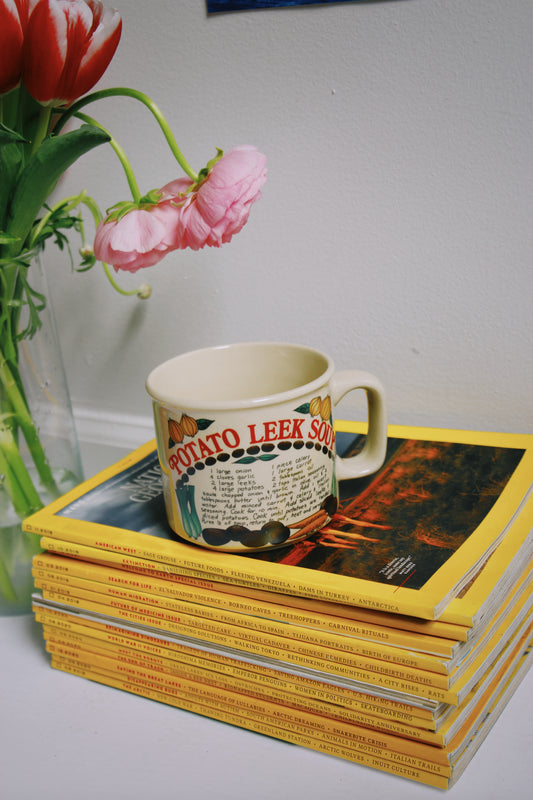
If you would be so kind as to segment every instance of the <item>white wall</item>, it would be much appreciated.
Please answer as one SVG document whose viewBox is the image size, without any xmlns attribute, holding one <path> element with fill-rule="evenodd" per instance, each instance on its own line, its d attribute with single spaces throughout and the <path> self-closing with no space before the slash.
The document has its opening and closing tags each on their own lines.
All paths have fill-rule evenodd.
<svg viewBox="0 0 533 800">
<path fill-rule="evenodd" d="M 245 229 L 224 248 L 173 254 L 154 268 L 120 278 L 126 286 L 149 280 L 154 293 L 147 303 L 116 296 L 97 267 L 89 274 L 71 275 L 66 266 L 50 264 L 51 280 L 73 402 L 96 413 L 150 415 L 144 380 L 152 366 L 178 352 L 215 343 L 261 338 L 300 341 L 329 351 L 339 368 L 356 366 L 379 374 L 387 389 L 390 420 L 396 423 L 533 432 L 532 262 L 533 242 L 533 4 L 528 0 L 404 0 L 304 7 L 207 16 L 204 0 L 114 0 L 124 19 L 124 36 L 112 64 L 99 86 L 126 85 L 145 90 L 165 111 L 185 154 L 197 170 L 220 148 L 251 143 L 268 155 L 269 179 Z M 149 115 L 130 100 L 107 101 L 91 106 L 90 112 L 110 128 L 133 160 L 142 191 L 154 188 L 181 174 Z M 111 150 L 103 147 L 75 165 L 60 190 L 67 194 L 86 187 L 104 208 L 129 195 L 126 184 Z M 361 414 L 356 402 L 342 411 Z"/>
</svg>

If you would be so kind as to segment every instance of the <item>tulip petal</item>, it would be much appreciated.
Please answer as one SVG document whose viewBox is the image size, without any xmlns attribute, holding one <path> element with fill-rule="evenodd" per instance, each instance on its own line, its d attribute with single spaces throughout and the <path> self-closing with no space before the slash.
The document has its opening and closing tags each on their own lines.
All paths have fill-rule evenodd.
<svg viewBox="0 0 533 800">
<path fill-rule="evenodd" d="M 70 92 L 70 101 L 88 92 L 100 78 L 107 68 L 115 52 L 121 38 L 122 26 L 122 21 L 118 12 L 111 9 L 104 12 L 102 20 L 93 33 L 87 50 L 81 60 L 77 75 L 74 93 Z"/>
<path fill-rule="evenodd" d="M 16 86 L 20 81 L 22 65 L 23 31 L 23 21 L 19 5 L 15 0 L 4 0 L 0 6 L 0 94 L 6 93 Z"/>
<path fill-rule="evenodd" d="M 35 7 L 28 22 L 25 38 L 24 49 L 23 78 L 26 87 L 32 96 L 40 102 L 48 102 L 53 100 L 60 84 L 67 53 L 67 20 L 58 2 L 54 0 L 48 0 L 40 3 Z"/>
</svg>

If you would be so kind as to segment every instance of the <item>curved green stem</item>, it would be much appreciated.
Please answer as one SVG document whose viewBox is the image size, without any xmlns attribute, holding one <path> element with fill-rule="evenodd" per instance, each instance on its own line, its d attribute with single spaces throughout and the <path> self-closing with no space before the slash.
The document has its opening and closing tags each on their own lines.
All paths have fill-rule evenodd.
<svg viewBox="0 0 533 800">
<path fill-rule="evenodd" d="M 144 287 L 137 288 L 132 290 L 126 290 L 119 286 L 116 282 L 107 263 L 101 262 L 105 272 L 107 278 L 114 289 L 120 294 L 124 296 L 131 296 L 136 295 L 143 299 L 144 299 L 147 289 Z"/>
<path fill-rule="evenodd" d="M 46 137 L 48 132 L 52 108 L 50 107 L 42 107 L 39 114 L 37 126 L 33 139 L 31 153 L 33 155 Z"/>
<path fill-rule="evenodd" d="M 69 119 L 77 115 L 78 111 L 86 105 L 104 98 L 121 96 L 133 98 L 144 104 L 150 111 L 157 121 L 174 156 L 186 174 L 196 183 L 199 178 L 198 174 L 193 170 L 185 159 L 163 114 L 156 104 L 148 97 L 140 91 L 124 87 L 117 87 L 94 92 L 80 99 L 62 114 L 54 129 L 55 134 L 59 133 Z"/>
<path fill-rule="evenodd" d="M 116 139 L 110 133 L 107 129 L 96 120 L 89 116 L 76 111 L 75 117 L 88 124 L 98 127 L 110 136 L 109 144 L 112 147 L 120 161 L 125 173 L 129 187 L 135 203 L 140 202 L 141 194 L 131 164 L 125 152 Z"/>
</svg>

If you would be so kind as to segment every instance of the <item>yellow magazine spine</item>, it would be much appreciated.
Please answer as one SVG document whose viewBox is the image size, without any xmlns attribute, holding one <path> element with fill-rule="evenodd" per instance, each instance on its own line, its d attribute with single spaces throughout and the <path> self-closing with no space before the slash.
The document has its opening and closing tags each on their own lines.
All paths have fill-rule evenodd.
<svg viewBox="0 0 533 800">
<path fill-rule="evenodd" d="M 61 539 L 43 536 L 40 541 L 42 549 L 52 554 L 104 566 L 116 567 L 123 571 L 128 571 L 134 574 L 185 582 L 192 586 L 250 597 L 263 602 L 276 602 L 277 604 L 313 612 L 321 612 L 337 618 L 341 615 L 347 619 L 380 626 L 384 624 L 407 633 L 412 632 L 423 635 L 451 640 L 453 646 L 459 641 L 468 641 L 472 624 L 456 624 L 434 620 L 426 620 L 399 614 L 389 614 L 385 612 L 349 605 L 343 605 L 322 600 L 283 594 L 273 591 L 212 580 L 205 577 L 197 577 L 171 564 L 162 565 L 149 560 L 110 551 L 104 551 L 95 547 L 65 541 Z M 452 654 L 447 650 L 443 654 Z"/>
<path fill-rule="evenodd" d="M 349 695 L 350 690 L 283 672 L 221 656 L 181 647 L 181 649 L 159 648 L 157 652 L 163 652 L 164 656 L 188 664 L 203 666 L 207 664 L 208 669 L 221 672 L 230 676 L 244 674 L 268 687 L 285 687 L 303 699 L 327 703 L 337 708 L 379 719 L 384 726 L 398 724 L 405 728 L 421 730 L 423 736 L 426 730 L 431 734 L 434 728 L 434 721 L 419 715 L 425 710 L 412 707 L 408 712 L 401 703 L 399 708 L 392 708 L 389 699 L 353 692 Z M 45 627 L 44 631 L 47 641 L 64 642 L 63 637 L 73 636 L 72 645 L 84 640 L 85 636 L 78 633 L 79 628 L 73 630 L 57 629 L 53 621 L 40 618 Z M 133 648 L 144 643 L 89 628 L 90 636 L 102 634 L 104 645 L 108 640 L 104 637 L 109 636 L 113 644 L 118 637 L 122 643 L 122 649 Z M 139 654 L 143 655 L 147 652 L 140 648 Z M 146 657 L 153 657 L 150 650 Z"/>
<path fill-rule="evenodd" d="M 51 626 L 60 635 L 65 632 L 100 638 L 107 642 L 118 643 L 126 647 L 136 647 L 142 652 L 180 659 L 187 663 L 201 664 L 205 658 L 212 667 L 233 674 L 234 668 L 252 671 L 266 682 L 276 681 L 290 682 L 295 691 L 307 696 L 370 714 L 435 731 L 435 724 L 431 710 L 414 705 L 409 705 L 381 696 L 362 692 L 300 675 L 241 660 L 217 653 L 204 651 L 166 639 L 158 639 L 153 636 L 97 621 L 78 618 L 70 614 L 50 609 L 35 608 L 35 619 L 46 627 Z"/>
<path fill-rule="evenodd" d="M 530 580 L 527 591 L 520 594 L 509 613 L 500 621 L 495 630 L 484 636 L 479 642 L 476 657 L 464 672 L 460 676 L 455 685 L 458 696 L 459 702 L 462 700 L 479 679 L 480 671 L 485 671 L 496 662 L 509 640 L 511 630 L 514 636 L 527 624 L 532 612 L 533 604 L 533 584 Z"/>
<path fill-rule="evenodd" d="M 54 572 L 65 583 L 72 577 L 95 581 L 130 591 L 171 597 L 192 603 L 219 607 L 238 613 L 270 619 L 307 628 L 317 628 L 339 636 L 349 636 L 410 652 L 420 656 L 420 667 L 446 674 L 449 662 L 459 642 L 444 638 L 388 628 L 384 625 L 364 624 L 339 616 L 341 610 L 337 608 L 337 615 L 326 614 L 318 610 L 308 611 L 287 606 L 285 597 L 280 598 L 281 603 L 271 602 L 272 597 L 262 597 L 260 601 L 250 598 L 217 590 L 212 583 L 207 586 L 198 581 L 172 580 L 167 574 L 164 578 L 153 576 L 143 578 L 138 574 L 111 567 L 58 556 L 48 552 L 34 557 L 33 570 L 45 570 L 37 574 L 50 580 Z"/>
<path fill-rule="evenodd" d="M 53 664 L 53 668 L 143 697 L 157 701 L 213 719 L 326 754 L 335 756 L 354 763 L 376 769 L 437 788 L 447 789 L 450 780 L 409 766 L 390 762 L 383 758 L 357 753 L 350 749 L 341 747 L 330 742 L 321 742 L 308 735 L 301 735 L 280 728 L 270 723 L 250 719 L 232 712 L 206 706 L 188 698 L 183 697 L 177 698 L 147 687 L 142 687 L 124 679 L 103 675 L 91 670 L 85 670 L 69 664 Z"/>
<path fill-rule="evenodd" d="M 70 640 L 67 633 L 62 636 L 55 636 L 48 631 L 44 633 L 48 652 L 67 658 L 77 651 L 81 660 L 86 659 L 88 653 L 105 656 L 133 667 L 155 670 L 159 673 L 175 675 L 232 691 L 237 691 L 252 697 L 262 698 L 342 722 L 358 725 L 392 735 L 407 738 L 433 746 L 443 746 L 442 736 L 435 732 L 409 726 L 358 712 L 333 703 L 302 696 L 295 690 L 295 685 L 279 679 L 266 682 L 262 677 L 247 670 L 235 668 L 230 674 L 213 669 L 214 665 L 205 660 L 203 665 L 186 663 L 174 659 L 150 655 L 117 645 L 81 636 Z"/>
<path fill-rule="evenodd" d="M 436 746 L 444 747 L 448 741 L 447 731 L 455 719 L 455 714 L 447 720 L 441 732 L 434 732 L 342 708 L 335 703 L 299 696 L 295 686 L 284 681 L 265 681 L 264 676 L 254 674 L 239 668 L 221 676 L 214 674 L 215 665 L 206 660 L 196 659 L 191 670 L 189 665 L 173 667 L 173 659 L 135 651 L 133 647 L 126 647 L 82 635 L 69 636 L 69 632 L 55 632 L 50 628 L 44 628 L 43 633 L 49 652 L 66 657 L 73 656 L 73 651 L 80 650 L 79 656 L 83 661 L 85 651 L 108 656 L 129 665 L 166 672 L 202 682 L 212 683 L 223 688 L 268 699 L 335 719 Z M 508 672 L 528 644 L 527 635 L 530 631 L 521 638 L 482 692 L 478 691 L 475 707 L 469 704 L 462 728 L 469 730 Z M 457 709 L 457 713 L 463 714 L 463 709 Z"/>
<path fill-rule="evenodd" d="M 489 708 L 495 703 L 495 698 L 512 677 L 527 650 L 531 646 L 533 639 L 533 623 L 530 623 L 517 639 L 513 641 L 506 656 L 501 662 L 498 668 L 475 694 L 473 701 L 469 708 L 469 713 L 465 715 L 460 727 L 451 738 L 447 748 L 451 755 L 451 761 L 455 762 L 458 753 L 469 739 L 471 730 L 475 727 L 476 721 L 485 717 Z M 453 716 L 448 725 L 444 725 L 443 732 L 445 736 L 453 720 Z"/>
<path fill-rule="evenodd" d="M 313 657 L 318 653 L 324 660 L 351 666 L 369 671 L 382 673 L 393 677 L 443 689 L 449 689 L 447 677 L 415 667 L 408 659 L 407 667 L 399 655 L 394 662 L 389 658 L 381 660 L 381 653 L 374 651 L 370 654 L 365 644 L 358 647 L 356 642 L 337 637 L 334 644 L 332 638 L 313 631 L 292 628 L 287 625 L 244 617 L 205 607 L 199 607 L 191 613 L 191 606 L 170 599 L 160 603 L 154 602 L 154 596 L 136 596 L 113 589 L 106 593 L 104 584 L 95 584 L 88 588 L 81 588 L 80 581 L 66 584 L 57 579 L 48 580 L 35 576 L 35 586 L 49 593 L 53 592 L 74 602 L 80 599 L 108 604 L 111 609 L 124 607 L 136 612 L 140 611 L 164 619 L 174 619 L 174 614 L 179 614 L 181 622 L 193 627 L 230 633 L 238 639 L 243 638 L 264 645 L 273 645 L 283 650 Z"/>
<path fill-rule="evenodd" d="M 381 664 L 378 659 L 366 659 L 324 648 L 313 647 L 297 641 L 231 626 L 223 626 L 217 622 L 131 602 L 110 600 L 93 592 L 78 589 L 75 594 L 66 592 L 54 585 L 50 588 L 40 586 L 44 598 L 87 610 L 154 627 L 172 630 L 207 641 L 274 658 L 358 681 L 366 685 L 382 687 L 394 692 L 444 703 L 457 705 L 458 697 L 454 690 L 436 686 L 433 680 L 440 681 L 445 677 L 430 673 L 418 674 L 412 682 L 402 675 L 413 676 L 415 671 L 404 671 L 395 665 Z"/>
<path fill-rule="evenodd" d="M 88 669 L 104 675 L 124 677 L 131 682 L 175 696 L 195 698 L 200 703 L 224 709 L 231 712 L 238 710 L 249 718 L 261 721 L 266 717 L 281 727 L 303 734 L 315 735 L 326 740 L 331 739 L 345 746 L 359 750 L 371 750 L 393 761 L 404 763 L 408 759 L 419 768 L 446 777 L 450 777 L 451 771 L 446 752 L 442 749 L 369 730 L 362 727 L 328 719 L 309 712 L 294 709 L 275 703 L 185 679 L 162 675 L 152 670 L 138 669 L 126 666 L 109 658 L 88 654 L 86 659 L 69 656 L 52 657 L 52 664 L 80 665 L 84 669 Z"/>
<path fill-rule="evenodd" d="M 238 585 L 270 590 L 284 594 L 291 594 L 338 603 L 359 606 L 388 612 L 405 614 L 430 619 L 435 618 L 435 608 L 428 602 L 423 602 L 416 591 L 406 590 L 386 584 L 360 580 L 307 569 L 301 571 L 300 582 L 281 565 L 265 562 L 245 561 L 238 556 L 226 552 L 221 563 L 219 553 L 203 548 L 201 554 L 194 549 L 164 539 L 108 526 L 101 526 L 83 521 L 77 521 L 53 515 L 54 503 L 24 521 L 24 528 L 27 532 L 40 536 L 60 539 L 155 562 L 179 567 L 186 574 L 215 581 L 223 581 Z"/>
<path fill-rule="evenodd" d="M 76 576 L 67 576 L 64 572 L 56 573 L 40 568 L 38 558 L 32 567 L 36 588 L 53 588 L 77 595 L 77 590 L 84 590 L 118 599 L 162 608 L 256 631 L 279 636 L 316 646 L 330 648 L 361 657 L 382 660 L 398 666 L 404 670 L 404 678 L 409 676 L 408 670 L 421 670 L 446 676 L 449 671 L 448 661 L 411 652 L 399 647 L 393 647 L 345 635 L 340 635 L 327 631 L 269 619 L 252 613 L 246 614 L 209 604 L 209 595 L 198 597 L 198 602 L 193 602 L 194 593 L 187 593 L 187 599 L 126 588 L 117 585 L 119 578 L 111 575 L 111 582 L 101 582 Z M 443 688 L 448 688 L 446 678 L 439 685 Z"/>
<path fill-rule="evenodd" d="M 451 764 L 454 764 L 471 737 L 471 731 L 476 730 L 480 720 L 482 720 L 501 687 L 510 681 L 517 670 L 525 659 L 524 654 L 530 650 L 533 626 L 530 624 L 527 630 L 514 643 L 495 673 L 491 674 L 489 680 L 472 695 L 472 702 L 467 703 L 465 708 L 456 710 L 461 712 L 461 728 L 455 730 L 452 740 L 448 733 L 450 725 L 455 725 L 455 714 L 447 720 L 437 741 L 422 739 L 417 740 L 441 746 L 448 745 L 446 749 Z M 70 657 L 73 648 L 82 651 L 86 649 L 105 655 L 111 655 L 115 645 L 108 644 L 109 650 L 102 652 L 91 644 L 91 637 L 77 636 L 70 641 L 60 637 L 69 635 L 60 631 L 54 641 L 56 655 Z M 380 727 L 380 720 L 357 715 L 344 721 L 395 735 L 417 737 L 419 732 L 401 725 L 389 728 Z M 165 667 L 157 661 L 138 664 L 128 656 L 134 651 L 128 648 L 116 648 L 114 657 L 119 659 L 122 652 L 127 658 L 126 663 L 132 666 L 140 666 L 159 671 Z M 326 704 L 327 711 L 322 715 L 335 719 L 336 705 Z M 266 696 L 276 702 L 284 702 L 283 696 L 278 694 L 270 696 L 268 687 L 264 687 Z M 229 677 L 230 684 L 225 687 L 248 693 L 247 689 L 232 683 L 231 677 Z M 321 713 L 320 706 L 304 706 L 304 710 Z M 292 702 L 293 698 L 289 691 L 288 704 L 296 707 Z M 106 646 L 106 642 L 97 642 L 97 645 Z M 198 676 L 193 675 L 192 680 L 201 680 Z M 83 659 L 84 655 L 80 652 L 79 657 Z M 141 659 L 146 655 L 140 652 Z M 210 669 L 207 674 L 212 674 Z"/>
<path fill-rule="evenodd" d="M 469 588 L 464 592 L 460 598 L 454 598 L 443 612 L 442 619 L 452 624 L 461 625 L 466 622 L 477 622 L 480 616 L 485 612 L 490 599 L 490 592 L 487 592 L 487 583 L 492 592 L 500 593 L 499 588 L 503 586 L 503 591 L 510 591 L 510 581 L 501 565 L 506 565 L 512 575 L 513 567 L 517 577 L 512 582 L 520 579 L 520 565 L 524 565 L 530 562 L 533 554 L 533 534 L 532 530 L 533 508 L 533 495 L 531 495 L 507 534 L 497 549 L 497 558 L 493 557 L 488 559 L 483 565 L 481 573 L 481 580 L 474 580 Z"/>
</svg>

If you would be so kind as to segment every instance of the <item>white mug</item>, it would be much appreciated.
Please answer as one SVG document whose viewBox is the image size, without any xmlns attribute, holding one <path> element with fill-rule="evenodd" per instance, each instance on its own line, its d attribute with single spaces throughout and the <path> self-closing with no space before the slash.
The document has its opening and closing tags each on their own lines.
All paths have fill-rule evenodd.
<svg viewBox="0 0 533 800">
<path fill-rule="evenodd" d="M 184 540 L 213 549 L 231 552 L 247 552 L 292 544 L 314 533 L 330 521 L 337 508 L 338 480 L 362 477 L 378 470 L 386 457 L 387 432 L 384 390 L 379 380 L 369 373 L 355 370 L 335 371 L 332 359 L 317 350 L 301 345 L 271 342 L 255 342 L 218 346 L 182 354 L 156 367 L 149 375 L 145 387 L 152 398 L 158 453 L 162 471 L 165 505 L 170 526 Z M 332 408 L 353 389 L 364 389 L 368 399 L 368 433 L 363 451 L 346 460 L 336 455 Z"/>
</svg>

